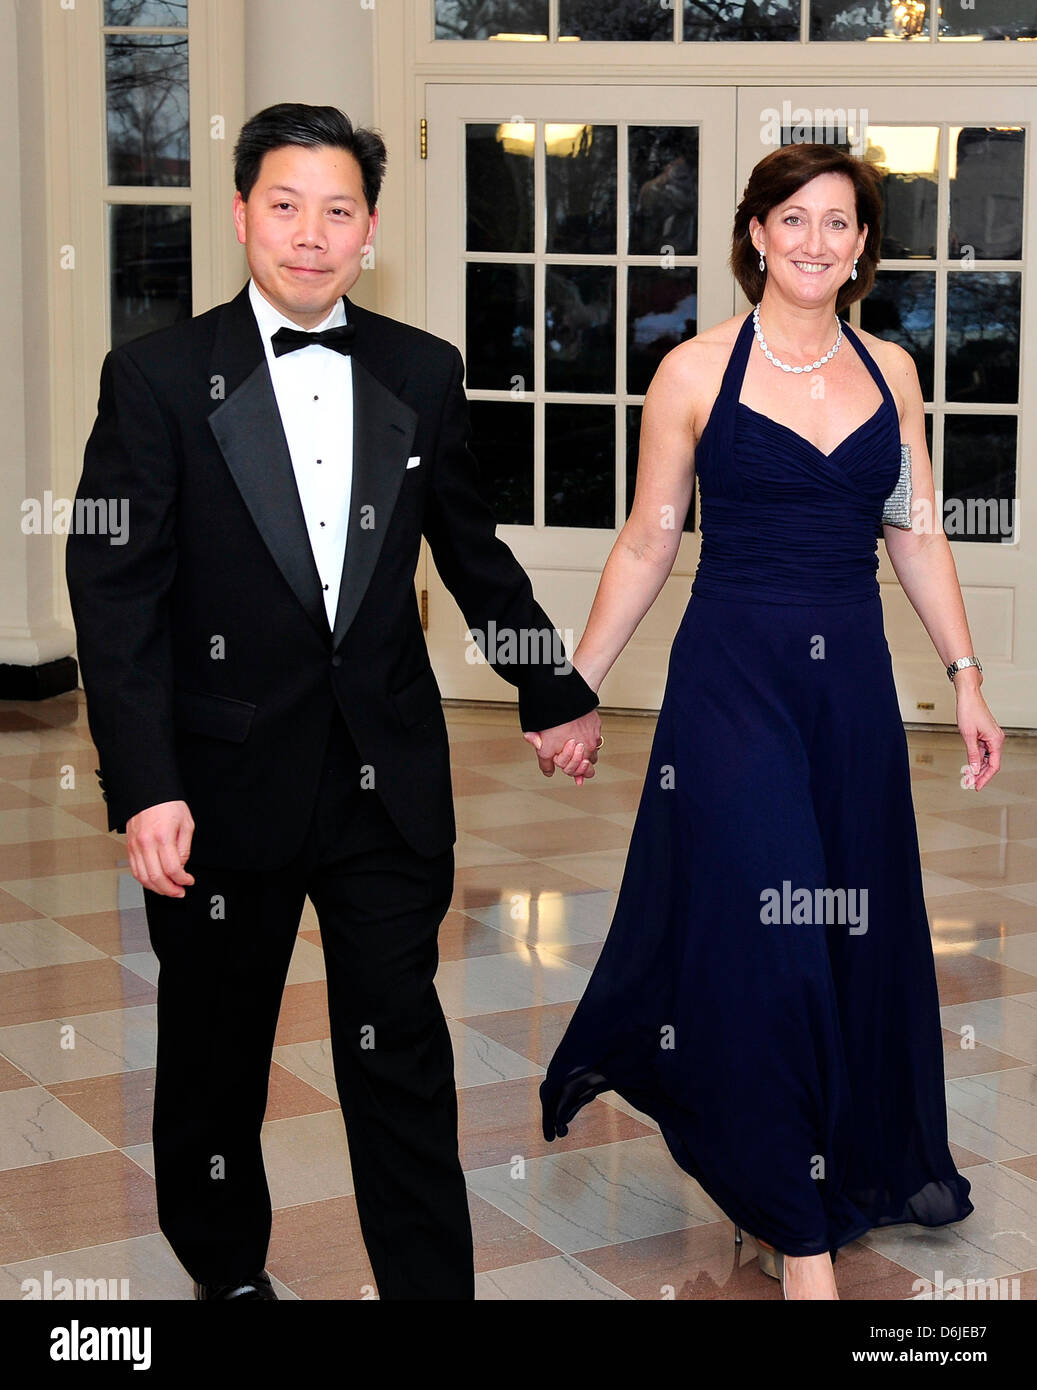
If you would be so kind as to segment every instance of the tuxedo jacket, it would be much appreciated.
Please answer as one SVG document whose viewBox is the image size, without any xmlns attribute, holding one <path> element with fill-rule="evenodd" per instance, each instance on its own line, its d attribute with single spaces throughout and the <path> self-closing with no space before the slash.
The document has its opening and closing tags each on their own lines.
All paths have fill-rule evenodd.
<svg viewBox="0 0 1037 1390">
<path fill-rule="evenodd" d="M 88 715 L 111 830 L 145 807 L 172 800 L 186 800 L 196 824 L 191 860 L 240 868 L 281 868 L 300 848 L 312 813 L 332 714 L 337 704 L 380 799 L 405 840 L 425 857 L 445 851 L 456 839 L 445 720 L 413 589 L 421 537 L 427 537 L 437 568 L 472 629 L 546 633 L 546 639 L 517 643 L 530 664 L 502 664 L 493 648 L 486 653 L 497 672 L 517 688 L 521 729 L 542 730 L 591 711 L 599 701 L 576 670 L 556 663 L 552 623 L 534 598 L 529 578 L 496 532 L 471 449 L 461 353 L 442 339 L 344 300 L 348 320 L 358 325 L 353 350 L 353 477 L 338 612 L 330 626 L 263 345 L 246 286 L 230 302 L 109 351 L 102 364 L 97 418 L 87 443 L 77 498 L 128 502 L 126 544 L 76 528 L 67 538 L 66 567 Z"/>
</svg>

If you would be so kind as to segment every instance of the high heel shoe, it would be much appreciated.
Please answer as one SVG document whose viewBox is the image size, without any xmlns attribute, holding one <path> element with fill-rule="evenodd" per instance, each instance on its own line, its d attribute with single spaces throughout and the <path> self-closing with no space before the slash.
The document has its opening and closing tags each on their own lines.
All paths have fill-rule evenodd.
<svg viewBox="0 0 1037 1390">
<path fill-rule="evenodd" d="M 761 1272 L 781 1282 L 783 1297 L 787 1299 L 785 1280 L 785 1258 L 783 1253 L 777 1251 L 771 1246 L 758 1238 L 753 1237 L 758 1247 L 758 1261 Z M 736 1224 L 735 1229 L 735 1246 L 743 1244 L 741 1229 Z"/>
</svg>

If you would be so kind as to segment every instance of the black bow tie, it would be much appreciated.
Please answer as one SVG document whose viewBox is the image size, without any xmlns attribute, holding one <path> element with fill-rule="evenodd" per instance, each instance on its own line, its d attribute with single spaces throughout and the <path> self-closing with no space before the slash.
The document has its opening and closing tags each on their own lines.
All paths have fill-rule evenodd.
<svg viewBox="0 0 1037 1390">
<path fill-rule="evenodd" d="M 276 357 L 313 344 L 322 345 L 347 355 L 351 354 L 356 331 L 356 322 L 351 322 L 316 332 L 310 332 L 281 326 L 272 336 L 271 342 Z"/>
</svg>

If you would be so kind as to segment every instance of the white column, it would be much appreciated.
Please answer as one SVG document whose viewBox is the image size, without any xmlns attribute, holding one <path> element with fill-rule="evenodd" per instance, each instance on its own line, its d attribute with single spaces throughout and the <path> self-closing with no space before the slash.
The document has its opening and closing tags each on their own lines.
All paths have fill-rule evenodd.
<svg viewBox="0 0 1037 1390">
<path fill-rule="evenodd" d="M 0 332 L 6 366 L 0 376 L 0 419 L 2 423 L 0 497 L 3 538 L 0 548 L 0 664 L 31 668 L 68 656 L 75 648 L 73 627 L 64 620 L 63 571 L 64 535 L 23 533 L 23 503 L 52 491 L 51 356 L 48 327 L 47 258 L 58 253 L 47 241 L 43 49 L 39 6 L 0 0 L 0 161 L 10 188 L 18 193 L 0 202 L 0 241 L 5 253 L 0 259 Z"/>
</svg>

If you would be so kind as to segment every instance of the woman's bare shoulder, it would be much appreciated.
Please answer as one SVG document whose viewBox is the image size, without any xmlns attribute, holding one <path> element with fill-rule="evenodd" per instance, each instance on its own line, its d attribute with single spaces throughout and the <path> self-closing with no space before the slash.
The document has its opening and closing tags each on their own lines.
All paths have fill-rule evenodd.
<svg viewBox="0 0 1037 1390">
<path fill-rule="evenodd" d="M 696 438 L 718 393 L 729 358 L 745 315 L 735 315 L 702 331 L 678 344 L 662 358 L 652 384 L 657 394 L 678 395 L 689 416 Z"/>
<path fill-rule="evenodd" d="M 877 336 L 861 328 L 856 328 L 856 333 L 887 377 L 900 375 L 911 370 L 914 366 L 914 359 L 901 345 L 891 340 Z"/>
<path fill-rule="evenodd" d="M 906 401 L 919 393 L 917 367 L 911 354 L 899 344 L 858 328 L 856 332 L 874 360 L 895 398 L 898 411 L 902 418 Z"/>
<path fill-rule="evenodd" d="M 669 351 L 662 359 L 656 372 L 659 385 L 664 388 L 676 388 L 694 395 L 715 396 L 742 321 L 742 316 L 733 316 L 683 341 Z"/>
</svg>

